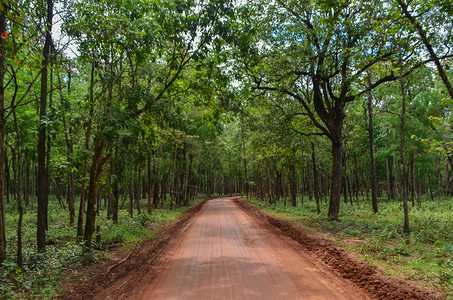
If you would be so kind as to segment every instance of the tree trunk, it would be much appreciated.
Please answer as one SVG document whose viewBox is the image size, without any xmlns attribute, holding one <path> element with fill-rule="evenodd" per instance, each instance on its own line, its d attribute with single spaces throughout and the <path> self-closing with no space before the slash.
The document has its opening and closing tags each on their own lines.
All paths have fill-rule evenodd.
<svg viewBox="0 0 453 300">
<path fill-rule="evenodd" d="M 343 196 L 344 200 L 343 198 L 345 204 L 348 204 L 348 200 L 347 183 L 347 179 L 346 175 L 344 175 L 342 181 L 342 186 Z"/>
<path fill-rule="evenodd" d="M 272 188 L 272 182 L 270 172 L 270 161 L 268 158 L 267 163 L 266 173 L 267 181 L 267 190 L 269 203 L 271 204 L 275 203 L 275 202 L 272 196 L 273 193 Z"/>
<path fill-rule="evenodd" d="M 300 171 L 301 176 L 300 177 L 300 187 L 301 201 L 301 205 L 305 204 L 304 203 L 304 198 L 306 190 L 305 187 L 304 183 L 305 175 L 304 169 L 301 168 Z"/>
<path fill-rule="evenodd" d="M 347 185 L 349 197 L 349 201 L 351 206 L 353 206 L 353 174 L 352 170 L 349 170 L 348 175 Z"/>
<path fill-rule="evenodd" d="M 141 182 L 141 199 L 147 199 L 148 190 L 147 179 L 143 175 Z"/>
<path fill-rule="evenodd" d="M 79 207 L 78 215 L 77 232 L 77 237 L 80 237 L 80 239 L 83 235 L 83 222 L 85 210 L 85 205 L 87 192 L 85 188 L 85 183 L 86 185 L 85 179 L 82 180 L 80 200 Z M 82 172 L 85 173 L 86 175 L 86 172 Z"/>
<path fill-rule="evenodd" d="M 68 177 L 69 175 L 68 181 L 68 185 L 67 202 L 69 211 L 70 221 L 70 225 L 74 225 L 75 213 L 75 195 L 74 174 L 72 171 L 68 171 Z"/>
<path fill-rule="evenodd" d="M 188 178 L 188 201 L 190 202 L 194 196 L 194 191 L 193 187 L 196 185 L 193 182 L 192 168 L 193 168 L 193 154 L 191 153 L 189 153 L 189 159 Z"/>
<path fill-rule="evenodd" d="M 172 171 L 170 191 L 170 210 L 174 209 L 173 208 L 173 200 L 175 193 L 176 186 L 175 183 L 175 172 L 176 166 L 177 150 L 178 146 L 177 144 L 175 145 L 173 163 L 172 167 Z"/>
<path fill-rule="evenodd" d="M 243 156 L 244 174 L 244 179 L 245 189 L 246 197 L 248 196 L 249 192 L 248 174 L 247 173 L 247 163 L 246 148 L 244 138 L 242 142 Z"/>
<path fill-rule="evenodd" d="M 6 122 L 5 115 L 5 103 L 4 105 L 5 95 L 4 79 L 5 69 L 5 40 L 0 38 L 0 264 L 3 263 L 6 258 L 6 248 L 7 244 L 6 235 L 5 196 L 5 180 L 6 170 L 5 135 Z M 0 11 L 0 32 L 4 32 L 6 30 L 7 8 L 5 5 L 4 9 Z"/>
<path fill-rule="evenodd" d="M 331 189 L 329 205 L 328 217 L 334 220 L 339 220 L 339 213 L 341 196 L 342 162 L 342 143 L 341 138 L 342 132 L 343 120 L 344 119 L 340 118 L 335 120 L 335 124 L 332 130 L 332 172 Z"/>
<path fill-rule="evenodd" d="M 169 174 L 165 175 L 161 182 L 161 206 L 163 209 L 164 205 L 164 202 L 166 202 L 167 194 L 167 185 L 168 175 Z"/>
<path fill-rule="evenodd" d="M 109 188 L 105 191 L 106 195 L 104 199 L 104 205 L 106 205 L 107 209 L 107 219 L 111 219 L 111 218 L 113 214 L 113 201 L 114 203 L 113 196 L 113 179 L 114 174 L 113 159 L 112 159 L 108 173 L 108 186 Z"/>
<path fill-rule="evenodd" d="M 313 193 L 315 198 L 316 204 L 317 212 L 319 215 L 321 211 L 320 208 L 320 200 L 318 178 L 318 174 L 316 164 L 315 147 L 313 142 L 311 142 L 312 153 L 311 158 L 312 158 L 313 176 Z"/>
<path fill-rule="evenodd" d="M 13 175 L 13 179 L 12 182 L 11 189 L 8 193 L 12 194 L 14 200 L 16 200 L 16 189 L 17 181 L 16 162 L 16 149 L 15 147 L 11 147 L 11 167 Z"/>
<path fill-rule="evenodd" d="M 113 223 L 117 224 L 118 222 L 119 198 L 119 194 L 118 181 L 119 171 L 117 168 L 115 159 L 112 159 L 110 163 L 110 170 L 111 176 L 110 180 L 112 187 L 112 192 L 111 190 L 112 198 L 112 211 L 111 211 Z M 114 153 L 118 153 L 117 149 L 116 148 Z M 116 175 L 118 176 L 113 176 Z"/>
<path fill-rule="evenodd" d="M 4 148 L 4 153 L 5 169 L 5 173 L 6 179 L 5 177 L 6 184 L 6 188 L 5 192 L 6 196 L 6 202 L 9 203 L 10 193 L 11 188 L 10 175 L 10 171 L 9 164 L 7 156 L 7 147 L 5 139 Z M 6 122 L 6 119 L 3 121 Z"/>
<path fill-rule="evenodd" d="M 137 213 L 138 215 L 141 214 L 140 196 L 141 194 L 140 188 L 141 186 L 141 167 L 140 166 L 136 167 L 138 179 L 134 182 L 135 197 Z"/>
<path fill-rule="evenodd" d="M 48 192 L 47 190 L 48 198 L 51 194 L 52 196 L 52 191 L 50 181 L 50 172 L 51 150 L 51 134 L 47 134 L 46 136 L 47 140 L 46 147 L 46 164 L 47 184 Z M 50 90 L 48 91 L 49 97 L 48 106 L 48 110 L 52 112 L 53 108 L 53 55 L 53 50 L 51 47 L 50 52 L 49 64 L 50 72 L 50 84 L 49 82 Z M 48 207 L 45 208 L 46 215 L 45 220 L 46 218 L 46 232 L 48 229 Z M 57 199 L 60 201 L 61 204 L 60 198 Z M 47 206 L 48 206 L 48 200 L 47 202 Z"/>
<path fill-rule="evenodd" d="M 404 81 L 402 75 L 402 61 L 401 57 L 399 62 L 400 68 L 400 86 L 402 95 L 402 99 L 400 121 L 400 145 L 399 149 L 400 169 L 400 176 L 402 192 L 404 217 L 404 222 L 403 229 L 404 233 L 408 234 L 410 232 L 409 221 L 408 201 L 407 188 L 407 184 L 405 168 L 404 154 L 405 132 L 406 105 L 406 91 Z"/>
<path fill-rule="evenodd" d="M 370 157 L 371 179 L 372 202 L 372 206 L 374 213 L 378 213 L 378 202 L 377 195 L 378 185 L 377 180 L 375 160 L 374 147 L 374 130 L 373 113 L 373 109 L 372 96 L 371 91 L 368 94 L 368 117 L 369 125 L 368 123 L 369 143 Z M 368 82 L 371 86 L 371 73 L 368 76 Z"/>
<path fill-rule="evenodd" d="M 387 200 L 390 201 L 392 197 L 391 183 L 390 179 L 391 181 L 390 175 L 391 177 L 390 170 L 389 161 L 387 157 L 386 157 L 385 161 L 386 171 L 386 184 L 387 196 Z M 387 148 L 387 143 L 386 141 L 385 147 Z"/>
<path fill-rule="evenodd" d="M 106 194 L 104 198 L 104 205 L 106 205 L 107 209 L 107 219 L 111 219 L 113 211 L 113 194 L 111 190 L 109 190 L 104 193 Z M 110 174 L 109 175 L 110 177 Z"/>
<path fill-rule="evenodd" d="M 28 157 L 26 155 L 25 160 L 25 167 L 24 188 L 24 197 L 25 207 L 27 207 L 29 206 L 30 188 L 30 161 Z"/>
<path fill-rule="evenodd" d="M 46 111 L 48 87 L 48 72 L 47 67 L 48 67 L 52 41 L 51 34 L 53 14 L 53 4 L 52 0 L 47 0 L 47 9 L 45 37 L 45 42 L 43 52 L 41 79 L 40 108 L 40 124 L 38 127 L 38 144 L 37 148 L 38 156 L 38 181 L 37 185 L 38 189 L 38 207 L 37 230 L 37 247 L 39 252 L 44 252 L 46 247 L 46 239 L 45 235 L 47 223 L 48 191 L 48 177 L 46 161 L 46 127 L 45 122 L 46 118 Z"/>
<path fill-rule="evenodd" d="M 118 223 L 118 219 L 119 201 L 119 193 L 118 184 L 115 180 L 113 190 L 113 202 L 112 215 L 112 219 L 113 223 L 117 224 Z"/>
<path fill-rule="evenodd" d="M 16 192 L 18 193 L 16 198 L 18 207 L 19 217 L 17 228 L 17 259 L 16 261 L 18 266 L 23 269 L 22 241 L 22 236 L 23 214 L 23 210 L 21 190 L 22 182 L 22 174 L 21 170 L 22 160 L 22 144 L 21 135 L 17 119 L 16 110 L 14 106 L 12 106 L 14 120 L 14 124 L 15 130 L 17 137 L 17 147 L 18 151 L 17 158 L 17 175 L 18 179 Z"/>
<path fill-rule="evenodd" d="M 359 195 L 360 191 L 359 174 L 359 168 L 357 158 L 357 156 L 355 152 L 353 156 L 354 164 L 354 172 L 353 170 L 354 177 L 353 181 L 354 185 L 354 192 L 357 205 L 358 207 L 359 205 Z"/>
<path fill-rule="evenodd" d="M 99 216 L 100 216 L 100 213 L 99 213 L 101 209 L 102 197 L 102 187 L 100 187 L 99 186 L 97 195 L 98 197 L 96 203 L 96 215 Z"/>
<path fill-rule="evenodd" d="M 444 178 L 445 184 L 445 196 L 448 196 L 450 193 L 450 183 L 449 168 L 447 163 L 445 170 L 445 180 Z M 413 172 L 413 165 L 412 168 L 411 174 L 412 178 L 412 182 L 414 181 Z M 411 163 L 413 163 L 413 156 L 411 159 Z"/>
<path fill-rule="evenodd" d="M 410 179 L 411 185 L 410 183 L 411 191 L 411 197 L 412 207 L 415 207 L 415 186 L 414 167 L 414 155 L 415 154 L 411 153 L 410 158 L 410 175 L 411 181 Z M 448 167 L 447 165 L 446 176 L 448 179 Z M 447 185 L 446 190 L 448 190 L 448 186 Z"/>
<path fill-rule="evenodd" d="M 147 209 L 148 215 L 151 215 L 152 213 L 152 195 L 153 189 L 152 182 L 151 163 L 151 158 L 152 157 L 148 156 L 147 161 L 147 185 L 148 189 L 147 198 Z"/>
<path fill-rule="evenodd" d="M 84 163 L 82 175 L 81 190 L 78 219 L 77 234 L 78 237 L 82 237 L 83 233 L 83 218 L 85 210 L 85 205 L 87 193 L 86 188 L 86 180 L 85 178 L 88 171 L 88 158 L 86 158 Z M 88 122 L 87 129 L 85 137 L 85 151 L 89 153 L 92 124 L 94 113 L 94 88 L 95 80 L 94 82 L 95 68 L 95 63 L 96 62 L 92 61 L 91 70 L 90 87 L 89 91 L 90 95 L 89 97 L 90 105 L 90 114 Z"/>
<path fill-rule="evenodd" d="M 84 240 L 87 247 L 91 250 L 91 244 L 92 236 L 95 230 L 96 212 L 96 208 L 98 197 L 99 189 L 98 184 L 102 174 L 102 166 L 106 163 L 110 156 L 108 155 L 102 158 L 102 154 L 105 144 L 101 137 L 97 136 L 96 135 L 94 149 L 94 154 L 92 162 L 90 169 L 90 175 L 88 191 L 87 204 L 86 218 L 84 236 Z"/>
<path fill-rule="evenodd" d="M 290 166 L 290 179 L 289 177 L 290 185 L 290 191 L 291 203 L 293 207 L 296 207 L 297 205 L 297 198 L 296 200 L 297 189 L 296 178 L 295 163 L 292 163 Z"/>
<path fill-rule="evenodd" d="M 314 174 L 312 180 L 310 180 L 310 176 L 311 175 L 307 174 L 307 185 L 309 201 L 310 203 L 313 199 L 314 195 L 314 187 L 313 189 L 314 183 L 313 185 Z M 313 155 L 312 157 L 312 162 L 313 160 Z"/>
<path fill-rule="evenodd" d="M 70 167 L 67 174 L 68 178 L 68 184 L 67 201 L 69 212 L 70 222 L 69 220 L 70 225 L 74 225 L 75 211 L 75 195 L 74 174 Z M 64 108 L 62 115 L 63 126 L 65 138 L 67 149 L 67 159 L 69 166 L 72 166 L 73 144 L 70 136 L 71 132 L 67 125 L 66 118 L 66 103 L 61 103 Z M 61 80 L 61 76 L 58 76 L 58 80 L 61 102 L 64 98 L 63 91 L 63 86 Z M 67 78 L 69 78 L 68 85 L 68 95 L 70 95 L 70 70 Z"/>
<path fill-rule="evenodd" d="M 159 183 L 160 185 L 159 177 L 159 173 L 158 169 L 154 169 L 153 167 L 153 173 L 155 177 L 153 181 L 153 189 L 152 194 L 153 192 L 153 198 L 152 202 L 153 206 L 157 208 L 157 206 L 162 196 L 166 196 L 164 194 L 164 192 L 165 189 L 162 185 L 161 196 L 159 196 Z M 163 179 L 162 184 L 163 185 L 164 185 L 164 181 L 167 179 Z"/>
<path fill-rule="evenodd" d="M 133 217 L 133 211 L 134 193 L 134 171 L 131 167 L 129 182 L 129 215 L 132 219 Z"/>
<path fill-rule="evenodd" d="M 186 152 L 186 143 L 184 143 L 184 169 L 183 188 L 183 204 L 184 206 L 188 206 L 189 202 L 188 192 L 189 180 L 189 165 L 187 157 L 188 155 Z"/>
</svg>

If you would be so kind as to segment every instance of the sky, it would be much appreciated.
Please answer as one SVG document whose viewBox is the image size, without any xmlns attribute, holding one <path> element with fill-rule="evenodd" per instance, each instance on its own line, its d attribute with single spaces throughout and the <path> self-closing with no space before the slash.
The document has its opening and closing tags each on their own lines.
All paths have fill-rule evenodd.
<svg viewBox="0 0 453 300">
<path fill-rule="evenodd" d="M 60 49 L 65 47 L 65 50 L 63 51 L 67 57 L 71 58 L 75 58 L 79 55 L 77 47 L 74 43 L 69 41 L 69 38 L 62 33 L 62 23 L 63 25 L 62 15 L 64 15 L 63 7 L 62 3 L 56 3 L 54 9 L 54 14 L 52 30 L 52 35 L 53 39 L 56 49 Z"/>
</svg>

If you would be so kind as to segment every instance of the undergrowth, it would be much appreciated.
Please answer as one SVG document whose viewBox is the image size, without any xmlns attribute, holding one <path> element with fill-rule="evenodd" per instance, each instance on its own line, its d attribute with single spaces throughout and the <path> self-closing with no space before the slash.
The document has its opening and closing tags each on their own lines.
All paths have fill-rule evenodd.
<svg viewBox="0 0 453 300">
<path fill-rule="evenodd" d="M 422 202 L 420 206 L 410 207 L 410 223 L 411 231 L 409 235 L 403 233 L 403 216 L 402 203 L 379 200 L 379 213 L 374 214 L 371 207 L 371 203 L 365 203 L 364 199 L 357 204 L 352 205 L 342 202 L 339 222 L 329 220 L 326 216 L 328 207 L 325 202 L 321 204 L 321 214 L 317 214 L 314 202 L 306 201 L 302 204 L 299 197 L 297 207 L 286 206 L 282 203 L 272 204 L 249 198 L 247 201 L 264 211 L 304 227 L 311 231 L 326 234 L 335 242 L 350 251 L 359 253 L 361 257 L 390 275 L 423 288 L 435 288 L 443 291 L 447 298 L 453 299 L 453 202 L 451 198 L 442 198 Z"/>
<path fill-rule="evenodd" d="M 107 212 L 102 209 L 95 223 L 100 226 L 100 242 L 96 244 L 96 232 L 93 237 L 93 249 L 88 252 L 83 242 L 78 241 L 76 237 L 77 227 L 77 219 L 74 225 L 69 225 L 69 219 L 68 212 L 61 207 L 55 199 L 50 199 L 48 217 L 49 229 L 46 234 L 46 253 L 37 253 L 36 244 L 36 225 L 37 221 L 36 202 L 31 201 L 24 216 L 22 232 L 24 268 L 20 269 L 16 263 L 18 214 L 14 199 L 6 206 L 7 240 L 7 258 L 4 263 L 0 265 L 0 299 L 53 299 L 64 292 L 58 288 L 62 282 L 62 275 L 66 272 L 80 268 L 97 262 L 108 254 L 111 249 L 120 247 L 124 250 L 129 250 L 139 243 L 154 236 L 161 227 L 177 219 L 187 208 L 165 209 L 154 209 L 151 215 L 144 213 L 137 215 L 135 210 L 133 218 L 129 217 L 128 211 L 124 209 L 119 210 L 119 224 L 114 224 L 111 219 L 107 219 Z M 146 208 L 146 203 L 142 202 L 142 207 Z"/>
</svg>

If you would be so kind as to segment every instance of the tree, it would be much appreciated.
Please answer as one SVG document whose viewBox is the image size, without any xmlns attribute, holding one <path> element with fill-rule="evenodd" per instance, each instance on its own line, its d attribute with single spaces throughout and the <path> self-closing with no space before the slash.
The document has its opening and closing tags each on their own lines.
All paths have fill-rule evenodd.
<svg viewBox="0 0 453 300">
<path fill-rule="evenodd" d="M 406 2 L 403 0 L 396 0 L 404 15 L 414 27 L 432 60 L 435 64 L 439 75 L 447 90 L 451 98 L 453 99 L 453 87 L 442 62 L 445 55 L 438 54 L 445 51 L 450 58 L 448 45 L 451 45 L 451 40 L 446 39 L 445 43 L 439 43 L 441 46 L 436 49 L 434 43 L 435 43 L 434 38 L 440 41 L 444 40 L 440 36 L 445 34 L 442 32 L 451 30 L 451 23 L 444 23 L 450 19 L 453 13 L 452 5 L 445 1 L 430 1 L 429 5 L 423 2 L 413 1 Z M 440 16 L 434 15 L 434 18 L 429 18 L 429 20 L 436 20 L 431 32 L 421 24 L 420 20 L 423 18 L 423 15 L 428 16 L 433 13 L 436 14 L 434 7 L 436 7 L 439 12 Z M 417 15 L 419 10 L 424 13 L 416 17 L 414 15 L 414 11 Z M 451 31 L 447 36 L 451 38 Z M 412 6 L 410 11 L 409 5 Z"/>
<path fill-rule="evenodd" d="M 449 1 L 435 0 L 428 1 L 428 3 L 421 1 L 411 1 L 397 0 L 396 7 L 400 9 L 404 16 L 409 22 L 413 26 L 409 29 L 417 33 L 428 55 L 434 63 L 440 78 L 446 88 L 450 100 L 444 99 L 443 102 L 450 104 L 453 98 L 453 87 L 448 73 L 451 63 L 452 54 L 450 53 L 451 43 L 452 24 L 449 22 L 453 14 L 453 7 Z M 427 142 L 432 144 L 430 148 L 439 150 L 439 144 L 443 144 L 440 148 L 440 152 L 447 154 L 450 165 L 453 171 L 453 159 L 449 139 L 445 140 L 435 140 L 423 139 Z M 441 116 L 438 120 L 450 127 L 450 118 Z M 429 23 L 425 21 L 429 19 Z"/>
<path fill-rule="evenodd" d="M 375 154 L 374 137 L 374 133 L 373 110 L 373 100 L 372 95 L 370 90 L 368 96 L 367 111 L 368 109 L 368 125 L 367 129 L 369 133 L 370 153 L 370 160 L 371 178 L 372 200 L 372 204 L 373 210 L 376 214 L 378 211 L 378 202 L 377 198 L 378 190 L 377 192 L 378 186 L 376 174 Z M 370 85 L 372 81 L 371 74 L 368 74 L 368 79 Z"/>
<path fill-rule="evenodd" d="M 328 217 L 338 221 L 342 183 L 343 150 L 342 145 L 342 134 L 346 105 L 375 88 L 387 82 L 395 80 L 399 77 L 393 74 L 391 61 L 395 53 L 394 45 L 387 42 L 389 32 L 382 31 L 380 20 L 385 18 L 387 12 L 381 2 L 373 1 L 366 1 L 357 6 L 345 1 L 326 3 L 322 1 L 293 1 L 289 3 L 278 1 L 274 3 L 260 2 L 255 8 L 260 19 L 258 37 L 265 46 L 250 53 L 259 53 L 261 61 L 256 64 L 257 58 L 244 57 L 242 61 L 247 72 L 254 82 L 254 90 L 271 92 L 275 95 L 286 95 L 298 102 L 301 106 L 301 113 L 308 117 L 318 130 L 314 135 L 325 135 L 331 142 L 332 168 L 329 208 Z M 365 79 L 367 71 L 377 64 L 383 64 L 388 61 L 389 70 L 365 88 L 360 89 L 359 83 Z M 260 11 L 267 11 L 266 15 L 261 15 Z"/>
<path fill-rule="evenodd" d="M 5 197 L 5 128 L 6 124 L 5 111 L 5 88 L 4 84 L 5 68 L 5 57 L 6 53 L 5 48 L 5 38 L 1 38 L 0 41 L 0 264 L 6 259 L 6 240 Z M 7 13 L 8 11 L 6 6 L 1 3 L 0 12 L 0 32 L 4 33 L 6 30 Z"/>
<path fill-rule="evenodd" d="M 67 202 L 69 210 L 69 223 L 71 226 L 74 222 L 75 214 L 75 187 L 74 172 L 72 169 L 73 164 L 74 144 L 72 133 L 74 127 L 68 124 L 67 117 L 67 111 L 70 110 L 70 105 L 69 98 L 71 95 L 71 74 L 72 72 L 70 63 L 68 67 L 67 78 L 67 96 L 65 97 L 63 90 L 64 88 L 61 77 L 60 72 L 58 75 L 58 84 L 59 88 L 62 114 L 62 119 L 64 135 L 65 140 L 67 149 L 67 162 L 69 167 L 67 171 L 68 177 L 68 181 Z M 60 59 L 63 60 L 63 54 Z"/>
<path fill-rule="evenodd" d="M 46 239 L 45 234 L 47 227 L 48 188 L 48 172 L 46 162 L 46 115 L 48 91 L 48 67 L 50 56 L 52 41 L 51 33 L 53 16 L 53 0 L 46 0 L 45 28 L 44 32 L 45 38 L 45 42 L 42 53 L 43 57 L 42 62 L 41 80 L 40 109 L 40 122 L 38 136 L 38 208 L 37 244 L 38 250 L 42 252 L 45 251 L 46 245 Z"/>
<path fill-rule="evenodd" d="M 400 76 L 399 81 L 402 95 L 400 119 L 400 142 L 399 153 L 400 171 L 400 175 L 402 194 L 403 205 L 404 217 L 404 221 L 403 230 L 406 234 L 410 232 L 409 221 L 408 202 L 406 169 L 404 157 L 405 132 L 406 112 L 406 90 L 404 80 L 402 75 L 403 71 L 402 57 L 400 57 L 399 63 L 400 71 L 399 69 Z"/>
</svg>

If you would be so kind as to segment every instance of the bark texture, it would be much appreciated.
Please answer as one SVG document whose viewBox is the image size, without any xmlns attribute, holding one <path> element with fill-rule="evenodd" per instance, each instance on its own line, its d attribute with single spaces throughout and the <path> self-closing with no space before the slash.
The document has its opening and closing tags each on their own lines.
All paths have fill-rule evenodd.
<svg viewBox="0 0 453 300">
<path fill-rule="evenodd" d="M 4 109 L 4 84 L 5 62 L 5 43 L 4 39 L 0 39 L 0 264 L 4 261 L 6 257 L 6 244 L 5 213 L 5 168 L 6 157 L 5 152 L 5 129 L 6 123 Z M 0 32 L 4 32 L 6 28 L 6 24 L 7 10 L 5 9 L 0 12 Z"/>
<path fill-rule="evenodd" d="M 37 148 L 38 160 L 37 188 L 38 200 L 37 242 L 38 251 L 42 252 L 45 251 L 46 245 L 46 239 L 45 235 L 47 224 L 48 191 L 48 175 L 46 163 L 46 141 L 46 112 L 48 88 L 48 66 L 50 58 L 51 45 L 52 43 L 51 34 L 53 14 L 53 0 L 47 0 L 47 13 L 46 20 L 47 26 L 45 32 L 45 42 L 43 50 L 43 54 L 41 78 L 40 109 L 40 122 L 38 130 L 38 144 Z"/>
</svg>

